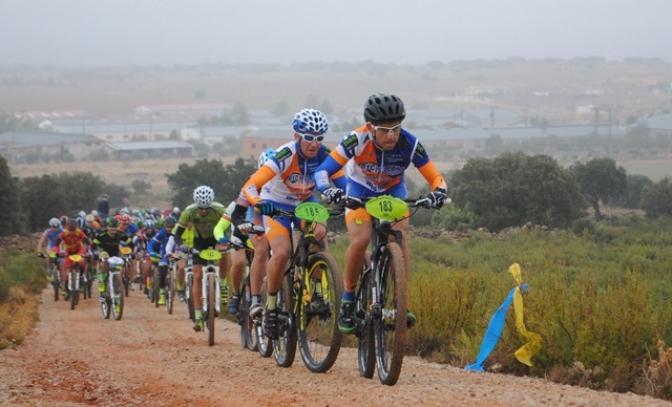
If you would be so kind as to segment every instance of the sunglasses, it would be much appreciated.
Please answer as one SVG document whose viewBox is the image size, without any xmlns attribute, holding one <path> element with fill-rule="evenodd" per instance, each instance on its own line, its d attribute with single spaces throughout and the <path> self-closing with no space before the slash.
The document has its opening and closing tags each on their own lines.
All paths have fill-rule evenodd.
<svg viewBox="0 0 672 407">
<path fill-rule="evenodd" d="M 382 131 L 387 134 L 396 132 L 398 130 L 401 128 L 402 124 L 401 123 L 392 127 L 377 126 L 373 126 L 373 129 L 376 131 Z"/>
<path fill-rule="evenodd" d="M 318 136 L 310 134 L 298 133 L 302 139 L 303 138 L 306 141 L 310 143 L 314 142 L 312 141 L 316 141 L 319 143 L 323 142 L 323 141 L 325 137 L 324 135 L 318 135 Z"/>
</svg>

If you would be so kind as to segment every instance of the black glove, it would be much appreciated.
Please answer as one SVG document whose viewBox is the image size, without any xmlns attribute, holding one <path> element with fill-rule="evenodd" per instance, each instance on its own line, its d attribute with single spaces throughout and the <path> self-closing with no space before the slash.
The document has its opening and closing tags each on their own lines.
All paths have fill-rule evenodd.
<svg viewBox="0 0 672 407">
<path fill-rule="evenodd" d="M 327 203 L 339 203 L 342 199 L 344 195 L 344 191 L 342 189 L 338 188 L 327 188 L 323 193 L 327 198 Z"/>
<path fill-rule="evenodd" d="M 441 208 L 445 202 L 447 198 L 446 192 L 440 189 L 437 189 L 429 194 L 427 197 L 430 203 L 430 206 L 436 208 Z"/>
<path fill-rule="evenodd" d="M 261 200 L 254 206 L 257 213 L 260 215 L 270 216 L 274 211 L 274 207 L 273 203 L 269 201 Z"/>
</svg>

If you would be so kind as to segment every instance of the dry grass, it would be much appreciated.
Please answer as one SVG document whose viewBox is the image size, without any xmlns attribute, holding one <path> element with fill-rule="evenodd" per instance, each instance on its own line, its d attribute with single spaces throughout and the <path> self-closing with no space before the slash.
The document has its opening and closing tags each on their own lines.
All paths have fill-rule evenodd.
<svg viewBox="0 0 672 407">
<path fill-rule="evenodd" d="M 39 315 L 38 311 L 39 305 L 39 295 L 30 295 L 26 293 L 21 288 L 13 287 L 10 291 L 10 295 L 9 299 L 6 303 L 0 304 L 0 349 L 16 346 L 22 344 L 25 338 L 31 331 L 39 319 Z"/>
</svg>

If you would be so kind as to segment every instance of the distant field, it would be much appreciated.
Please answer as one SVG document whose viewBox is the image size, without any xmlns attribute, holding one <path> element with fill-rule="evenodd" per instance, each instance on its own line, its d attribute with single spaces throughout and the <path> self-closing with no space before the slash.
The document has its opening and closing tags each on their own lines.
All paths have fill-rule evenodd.
<svg viewBox="0 0 672 407">
<path fill-rule="evenodd" d="M 625 169 L 628 175 L 644 175 L 650 178 L 652 181 L 657 182 L 666 176 L 672 176 L 672 158 L 669 159 L 638 161 L 619 162 L 617 164 Z"/>
</svg>

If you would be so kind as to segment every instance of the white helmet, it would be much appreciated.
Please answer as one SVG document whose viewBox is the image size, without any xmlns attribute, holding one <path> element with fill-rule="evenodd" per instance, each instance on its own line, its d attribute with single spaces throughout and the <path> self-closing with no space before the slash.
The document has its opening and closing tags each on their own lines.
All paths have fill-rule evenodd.
<svg viewBox="0 0 672 407">
<path fill-rule="evenodd" d="M 175 214 L 179 213 L 180 211 L 179 207 L 175 207 L 172 209 L 172 213 Z"/>
<path fill-rule="evenodd" d="M 51 218 L 49 221 L 49 223 L 50 227 L 55 228 L 59 227 L 61 226 L 61 222 L 60 219 L 56 218 Z"/>
<path fill-rule="evenodd" d="M 193 198 L 195 202 L 199 208 L 209 208 L 214 200 L 214 193 L 213 189 L 208 186 L 203 185 L 196 188 L 193 193 Z"/>
<path fill-rule="evenodd" d="M 98 217 L 99 215 L 99 214 L 96 210 L 92 210 L 91 213 L 91 215 L 95 216 L 93 217 Z"/>
<path fill-rule="evenodd" d="M 81 210 L 78 214 L 78 218 L 79 217 L 83 218 L 86 217 L 86 212 L 82 211 Z"/>
</svg>

